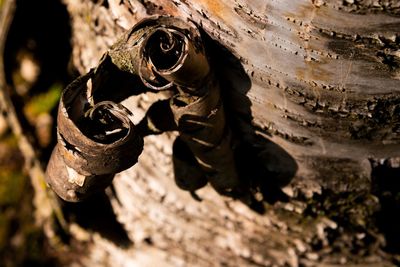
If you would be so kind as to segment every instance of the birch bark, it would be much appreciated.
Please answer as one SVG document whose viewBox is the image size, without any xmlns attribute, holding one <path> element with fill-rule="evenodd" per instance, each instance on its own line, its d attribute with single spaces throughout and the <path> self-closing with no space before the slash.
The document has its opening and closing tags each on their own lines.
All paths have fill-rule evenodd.
<svg viewBox="0 0 400 267">
<path fill-rule="evenodd" d="M 389 266 L 395 262 L 394 256 L 384 252 L 384 234 L 389 248 L 399 249 L 388 235 L 400 232 L 393 226 L 397 219 L 381 215 L 385 209 L 381 189 L 390 184 L 388 191 L 395 196 L 400 190 L 399 184 L 389 177 L 399 175 L 400 152 L 400 1 L 314 1 L 238 0 L 198 1 L 176 0 L 142 1 L 128 0 L 88 1 L 64 0 L 72 19 L 73 35 L 73 63 L 82 74 L 97 64 L 101 56 L 123 32 L 142 19 L 154 14 L 166 14 L 193 20 L 211 37 L 210 45 L 219 68 L 228 118 L 237 135 L 258 149 L 257 161 L 267 170 L 267 176 L 256 179 L 267 187 L 259 192 L 266 202 L 265 214 L 258 214 L 242 203 L 219 195 L 208 186 L 198 192 L 201 202 L 196 201 L 186 192 L 179 190 L 174 183 L 171 160 L 173 133 L 146 137 L 144 151 L 135 166 L 117 175 L 109 197 L 117 218 L 133 243 L 124 249 L 96 234 L 91 251 L 82 261 L 89 263 L 100 260 L 114 266 L 154 266 L 161 263 L 165 266 L 335 266 L 341 264 L 360 266 Z M 125 103 L 139 121 L 150 104 L 169 95 L 149 93 L 128 99 Z M 386 224 L 392 232 L 379 229 Z"/>
</svg>

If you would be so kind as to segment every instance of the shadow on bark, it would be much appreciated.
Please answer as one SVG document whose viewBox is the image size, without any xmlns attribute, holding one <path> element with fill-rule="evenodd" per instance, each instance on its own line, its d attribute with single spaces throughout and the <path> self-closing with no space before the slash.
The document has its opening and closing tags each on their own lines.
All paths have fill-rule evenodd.
<svg viewBox="0 0 400 267">
<path fill-rule="evenodd" d="M 378 228 L 384 233 L 386 240 L 386 244 L 385 249 L 390 253 L 400 253 L 400 227 L 399 229 L 400 222 L 400 218 L 397 213 L 400 209 L 400 167 L 393 167 L 387 160 L 384 164 L 380 164 L 374 167 L 371 175 L 373 183 L 372 188 L 372 193 L 378 197 L 380 202 L 380 210 L 375 214 Z"/>
<path fill-rule="evenodd" d="M 67 202 L 60 199 L 65 217 L 70 222 L 75 222 L 83 228 L 87 230 L 97 232 L 103 237 L 113 242 L 120 247 L 129 247 L 132 243 L 122 225 L 117 220 L 109 199 L 107 195 L 104 192 L 93 195 L 89 198 L 79 203 Z"/>
<path fill-rule="evenodd" d="M 290 154 L 277 144 L 258 134 L 252 124 L 253 117 L 251 109 L 251 101 L 247 95 L 252 85 L 250 78 L 246 73 L 241 62 L 238 58 L 225 48 L 221 46 L 204 33 L 207 48 L 210 52 L 211 64 L 214 65 L 221 84 L 222 97 L 225 106 L 227 121 L 233 132 L 235 159 L 236 164 L 240 178 L 249 194 L 254 197 L 250 202 L 244 201 L 250 208 L 259 213 L 264 213 L 265 209 L 262 202 L 266 202 L 272 204 L 278 201 L 287 202 L 290 198 L 283 192 L 281 188 L 289 184 L 293 178 L 298 168 L 296 161 Z"/>
</svg>

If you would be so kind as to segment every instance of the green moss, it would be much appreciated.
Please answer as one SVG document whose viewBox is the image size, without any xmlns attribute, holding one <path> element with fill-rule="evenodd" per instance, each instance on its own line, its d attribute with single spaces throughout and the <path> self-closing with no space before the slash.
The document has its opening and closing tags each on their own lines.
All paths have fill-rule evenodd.
<svg viewBox="0 0 400 267">
<path fill-rule="evenodd" d="M 62 89 L 62 84 L 56 83 L 50 87 L 50 89 L 46 92 L 33 97 L 26 104 L 24 110 L 26 115 L 30 118 L 34 118 L 43 113 L 49 113 L 57 104 L 61 95 Z"/>
</svg>

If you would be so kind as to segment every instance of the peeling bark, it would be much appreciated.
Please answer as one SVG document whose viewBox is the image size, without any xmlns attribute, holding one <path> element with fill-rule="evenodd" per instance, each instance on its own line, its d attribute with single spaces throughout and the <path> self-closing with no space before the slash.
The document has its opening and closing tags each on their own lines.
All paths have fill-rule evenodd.
<svg viewBox="0 0 400 267">
<path fill-rule="evenodd" d="M 142 19 L 155 14 L 166 14 L 192 20 L 200 26 L 210 38 L 206 41 L 217 70 L 228 123 L 235 137 L 242 141 L 237 167 L 241 180 L 257 185 L 250 190 L 264 203 L 265 214 L 254 213 L 246 204 L 220 195 L 206 187 L 197 192 L 201 202 L 195 201 L 188 193 L 177 188 L 173 181 L 172 145 L 176 132 L 145 137 L 144 151 L 135 166 L 117 175 L 113 183 L 113 193 L 108 194 L 118 220 L 134 243 L 123 249 L 101 237 L 95 235 L 90 253 L 80 260 L 87 264 L 99 259 L 114 265 L 152 266 L 162 262 L 164 266 L 332 266 L 343 264 L 365 266 L 391 266 L 399 262 L 395 255 L 385 252 L 385 235 L 398 234 L 395 230 L 388 232 L 376 223 L 377 217 L 387 207 L 381 185 L 382 177 L 398 174 L 400 114 L 399 38 L 400 14 L 398 1 L 207 1 L 88 1 L 64 0 L 71 15 L 73 27 L 74 64 L 82 74 L 97 65 L 101 56 L 123 33 Z M 172 97 L 167 93 L 149 93 L 127 99 L 124 103 L 135 115 L 134 119 L 137 124 L 152 104 Z M 399 192 L 398 182 L 388 179 L 392 187 L 385 190 L 394 196 Z M 398 221 L 386 213 L 384 225 L 392 226 Z M 398 208 L 398 202 L 392 198 L 388 201 Z"/>
</svg>

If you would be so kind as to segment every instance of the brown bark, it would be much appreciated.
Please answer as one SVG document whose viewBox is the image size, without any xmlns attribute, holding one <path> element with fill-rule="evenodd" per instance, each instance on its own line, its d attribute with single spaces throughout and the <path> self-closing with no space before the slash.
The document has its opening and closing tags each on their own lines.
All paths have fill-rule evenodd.
<svg viewBox="0 0 400 267">
<path fill-rule="evenodd" d="M 265 199 L 265 214 L 258 214 L 241 202 L 219 195 L 208 186 L 196 192 L 203 201 L 199 202 L 175 186 L 171 161 L 173 133 L 146 137 L 144 151 L 136 165 L 116 176 L 109 198 L 119 221 L 133 243 L 123 248 L 95 234 L 90 252 L 80 260 L 84 265 L 99 260 L 113 266 L 153 266 L 159 264 L 171 266 L 333 266 L 341 264 L 365 266 L 390 266 L 395 256 L 383 253 L 384 239 L 376 217 L 384 208 L 379 190 L 385 187 L 379 170 L 387 167 L 386 178 L 398 171 L 400 144 L 400 63 L 399 53 L 400 3 L 396 1 L 365 1 L 354 3 L 350 1 L 207 1 L 162 0 L 158 1 L 86 1 L 64 0 L 72 19 L 74 64 L 82 74 L 98 64 L 100 57 L 122 33 L 143 18 L 153 14 L 167 14 L 193 20 L 210 36 L 208 47 L 219 71 L 227 117 L 238 139 L 246 144 L 237 166 L 246 175 L 241 178 L 255 185 L 256 197 Z M 124 102 L 133 113 L 137 123 L 152 103 L 169 95 L 148 93 L 133 97 Z M 260 178 L 256 168 L 263 168 L 265 175 Z M 399 190 L 398 185 L 390 190 L 395 195 Z"/>
</svg>

